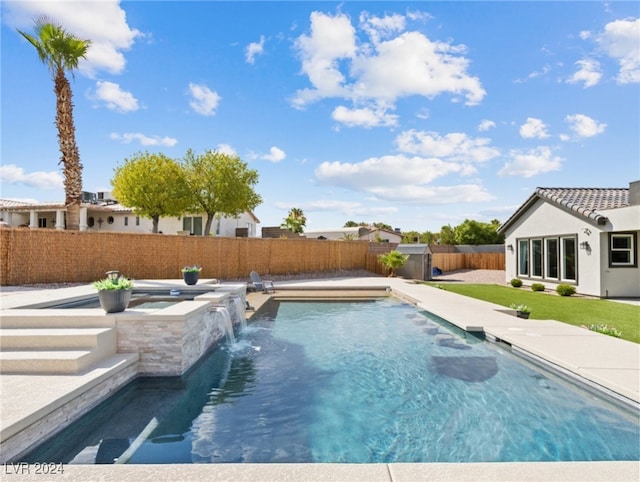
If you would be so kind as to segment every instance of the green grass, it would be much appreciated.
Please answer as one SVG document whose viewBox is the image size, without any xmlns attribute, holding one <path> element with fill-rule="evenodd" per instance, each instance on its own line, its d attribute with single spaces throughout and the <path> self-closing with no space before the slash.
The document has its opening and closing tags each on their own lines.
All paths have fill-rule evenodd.
<svg viewBox="0 0 640 482">
<path fill-rule="evenodd" d="M 427 283 L 428 284 L 455 293 L 508 307 L 513 303 L 528 305 L 531 309 L 530 319 L 551 319 L 578 326 L 584 326 L 606 324 L 622 332 L 621 338 L 636 343 L 640 343 L 640 307 L 606 300 L 575 297 L 563 297 L 548 293 L 535 292 L 522 288 L 516 288 L 496 285 L 478 284 L 457 284 Z"/>
</svg>

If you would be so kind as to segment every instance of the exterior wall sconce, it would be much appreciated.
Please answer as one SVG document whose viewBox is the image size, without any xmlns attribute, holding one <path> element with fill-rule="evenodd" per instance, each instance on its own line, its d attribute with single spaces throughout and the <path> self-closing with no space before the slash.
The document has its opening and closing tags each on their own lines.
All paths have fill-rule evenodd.
<svg viewBox="0 0 640 482">
<path fill-rule="evenodd" d="M 580 249 L 589 250 L 591 249 L 589 244 L 588 241 L 584 241 L 579 244 Z"/>
<path fill-rule="evenodd" d="M 513 253 L 514 249 L 513 245 L 511 244 L 510 244 L 507 246 L 507 250 L 512 253 Z"/>
</svg>

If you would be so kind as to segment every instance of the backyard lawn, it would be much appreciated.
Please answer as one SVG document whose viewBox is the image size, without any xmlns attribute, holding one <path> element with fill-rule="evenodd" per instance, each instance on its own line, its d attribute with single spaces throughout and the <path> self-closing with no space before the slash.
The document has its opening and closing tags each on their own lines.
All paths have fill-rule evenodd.
<svg viewBox="0 0 640 482">
<path fill-rule="evenodd" d="M 640 307 L 628 304 L 599 299 L 559 296 L 554 293 L 534 292 L 525 287 L 519 288 L 486 284 L 453 284 L 427 283 L 428 284 L 452 292 L 508 307 L 513 304 L 526 305 L 531 308 L 530 319 L 548 319 L 555 320 L 578 326 L 586 326 L 604 324 L 617 329 L 622 333 L 620 338 L 640 344 Z"/>
</svg>

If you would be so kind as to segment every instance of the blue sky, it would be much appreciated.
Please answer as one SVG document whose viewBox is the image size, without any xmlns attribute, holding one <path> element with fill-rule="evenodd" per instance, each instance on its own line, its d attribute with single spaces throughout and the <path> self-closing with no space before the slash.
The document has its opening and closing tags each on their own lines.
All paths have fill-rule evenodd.
<svg viewBox="0 0 640 482">
<path fill-rule="evenodd" d="M 432 231 L 470 219 L 504 221 L 538 187 L 623 187 L 640 178 L 640 4 L 636 2 L 330 2 L 106 1 L 87 2 L 43 1 L 2 2 L 1 135 L 0 198 L 45 201 L 64 201 L 55 125 L 55 99 L 51 77 L 32 47 L 15 30 L 33 31 L 33 19 L 44 13 L 80 37 L 93 40 L 87 61 L 82 63 L 73 80 L 75 119 L 85 191 L 109 191 L 114 168 L 139 151 L 159 152 L 180 159 L 188 149 L 234 152 L 261 175 L 257 189 L 265 202 L 254 210 L 262 226 L 280 225 L 293 206 L 305 211 L 308 230 L 341 227 L 346 221 L 383 222 L 403 230 Z"/>
</svg>

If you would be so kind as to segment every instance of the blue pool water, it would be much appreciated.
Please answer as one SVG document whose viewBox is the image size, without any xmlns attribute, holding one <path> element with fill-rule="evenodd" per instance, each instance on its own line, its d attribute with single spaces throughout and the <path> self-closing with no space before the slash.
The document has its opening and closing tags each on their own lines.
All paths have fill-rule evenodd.
<svg viewBox="0 0 640 482">
<path fill-rule="evenodd" d="M 322 462 L 368 463 L 383 462 L 438 462 L 640 460 L 640 434 L 638 413 L 618 407 L 520 359 L 498 345 L 482 341 L 413 306 L 390 299 L 372 302 L 286 302 L 269 304 L 238 337 L 237 344 L 214 351 L 187 376 L 180 378 L 138 380 L 23 459 L 27 461 L 53 461 L 71 463 L 127 463 Z"/>
</svg>

